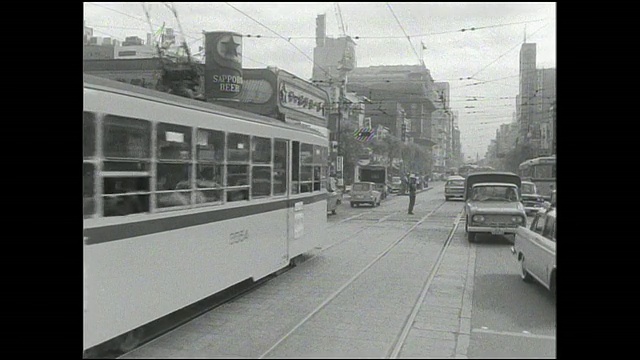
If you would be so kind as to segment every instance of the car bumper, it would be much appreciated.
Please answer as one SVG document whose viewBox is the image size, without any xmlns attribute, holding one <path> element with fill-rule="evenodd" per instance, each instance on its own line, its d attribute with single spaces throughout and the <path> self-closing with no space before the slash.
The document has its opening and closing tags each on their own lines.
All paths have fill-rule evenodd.
<svg viewBox="0 0 640 360">
<path fill-rule="evenodd" d="M 544 210 L 544 206 L 538 206 L 540 207 L 534 206 L 525 206 L 525 211 L 527 215 L 534 214 L 538 212 L 540 210 Z"/>
<path fill-rule="evenodd" d="M 485 233 L 489 233 L 494 235 L 498 235 L 515 234 L 517 230 L 517 226 L 515 227 L 502 227 L 480 226 L 473 226 L 469 225 L 468 228 L 468 232 Z"/>
</svg>

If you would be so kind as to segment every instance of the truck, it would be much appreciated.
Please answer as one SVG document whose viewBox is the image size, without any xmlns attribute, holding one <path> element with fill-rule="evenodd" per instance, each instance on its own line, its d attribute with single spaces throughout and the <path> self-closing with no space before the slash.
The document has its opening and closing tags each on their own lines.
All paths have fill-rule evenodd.
<svg viewBox="0 0 640 360">
<path fill-rule="evenodd" d="M 357 176 L 356 181 L 363 182 L 372 182 L 376 184 L 376 190 L 380 191 L 382 200 L 386 198 L 388 194 L 387 177 L 387 167 L 382 165 L 362 165 L 358 167 L 356 173 Z"/>
<path fill-rule="evenodd" d="M 505 172 L 481 172 L 468 174 L 465 181 L 464 201 L 465 200 L 464 210 L 466 218 L 465 229 L 469 243 L 475 242 L 477 233 L 485 233 L 495 235 L 514 235 L 518 227 L 526 224 L 526 215 L 524 207 L 521 201 L 521 180 L 519 176 L 513 173 Z"/>
</svg>

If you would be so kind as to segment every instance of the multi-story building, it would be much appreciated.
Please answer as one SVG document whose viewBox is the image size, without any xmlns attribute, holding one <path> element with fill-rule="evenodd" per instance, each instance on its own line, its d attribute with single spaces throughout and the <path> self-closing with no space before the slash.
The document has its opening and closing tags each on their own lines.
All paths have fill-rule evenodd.
<svg viewBox="0 0 640 360">
<path fill-rule="evenodd" d="M 536 155 L 540 156 L 551 155 L 553 151 L 553 126 L 551 112 L 549 111 L 556 98 L 556 68 L 549 69 L 538 69 L 537 74 L 536 103 L 535 120 L 539 127 L 539 144 L 536 148 Z"/>
<path fill-rule="evenodd" d="M 354 91 L 367 97 L 373 104 L 372 108 L 375 109 L 375 105 L 381 106 L 389 102 L 397 102 L 405 112 L 405 118 L 411 119 L 411 131 L 407 135 L 412 138 L 414 142 L 427 146 L 435 145 L 432 139 L 431 126 L 432 113 L 436 108 L 435 103 L 437 95 L 433 93 L 433 80 L 428 69 L 421 65 L 401 65 L 397 66 L 372 66 L 364 68 L 355 68 L 349 75 L 348 87 L 350 91 Z M 396 127 L 401 123 L 396 123 L 394 128 L 392 123 L 388 125 L 391 133 L 398 134 L 400 130 Z"/>
<path fill-rule="evenodd" d="M 549 155 L 553 152 L 553 125 L 548 111 L 556 98 L 556 69 L 536 69 L 536 43 L 524 43 L 521 48 L 520 55 L 520 92 L 516 99 L 517 122 L 519 128 L 518 143 L 529 146 L 531 157 Z"/>
<path fill-rule="evenodd" d="M 461 166 L 464 161 L 463 155 L 461 151 L 461 146 L 459 124 L 458 126 L 459 112 L 457 111 L 453 111 L 453 119 L 452 142 L 452 152 L 451 156 L 453 160 L 452 167 L 457 167 Z"/>
<path fill-rule="evenodd" d="M 345 36 L 337 38 L 329 38 L 326 34 L 326 14 L 317 15 L 316 22 L 316 46 L 314 49 L 314 65 L 312 75 L 313 81 L 322 86 L 341 86 L 346 79 L 346 75 L 357 66 L 355 48 L 356 44 L 349 36 Z"/>
</svg>

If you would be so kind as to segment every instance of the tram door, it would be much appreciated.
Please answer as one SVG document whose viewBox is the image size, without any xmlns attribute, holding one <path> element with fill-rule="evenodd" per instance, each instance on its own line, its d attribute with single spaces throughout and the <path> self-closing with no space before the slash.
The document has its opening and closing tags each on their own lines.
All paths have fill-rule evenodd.
<svg viewBox="0 0 640 360">
<path fill-rule="evenodd" d="M 288 252 L 290 259 L 298 255 L 304 251 L 303 240 L 305 231 L 304 226 L 304 205 L 302 199 L 298 200 L 292 200 L 288 202 Z M 291 144 L 290 179 L 289 194 L 300 194 L 300 189 L 300 142 L 292 140 Z"/>
</svg>

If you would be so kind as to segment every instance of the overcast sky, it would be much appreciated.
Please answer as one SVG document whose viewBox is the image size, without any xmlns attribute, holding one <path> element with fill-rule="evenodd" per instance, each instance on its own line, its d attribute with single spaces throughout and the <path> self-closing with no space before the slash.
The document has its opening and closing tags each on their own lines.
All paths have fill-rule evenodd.
<svg viewBox="0 0 640 360">
<path fill-rule="evenodd" d="M 451 108 L 459 113 L 462 149 L 466 156 L 483 157 L 500 124 L 512 122 L 518 90 L 519 49 L 524 40 L 526 26 L 527 42 L 537 43 L 537 68 L 556 68 L 556 3 L 360 3 L 356 2 L 334 3 L 267 3 L 239 2 L 193 3 L 181 2 L 173 3 L 179 19 L 162 3 L 146 3 L 151 20 L 151 28 L 141 3 L 84 3 L 84 25 L 94 28 L 94 36 L 111 37 L 122 41 L 127 36 L 137 36 L 145 40 L 152 27 L 155 33 L 163 23 L 179 32 L 180 26 L 193 54 L 203 45 L 203 31 L 233 31 L 253 37 L 243 37 L 243 68 L 278 67 L 305 79 L 311 79 L 316 18 L 317 14 L 326 14 L 328 37 L 339 37 L 342 32 L 336 5 L 338 3 L 347 35 L 357 38 L 356 54 L 358 67 L 381 65 L 417 65 L 421 56 L 436 81 L 449 81 L 451 88 Z M 426 50 L 421 51 L 421 41 L 425 44 Z M 478 101 L 466 101 L 472 97 L 477 97 Z"/>
</svg>

